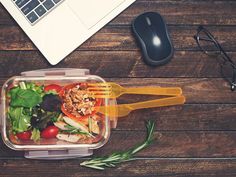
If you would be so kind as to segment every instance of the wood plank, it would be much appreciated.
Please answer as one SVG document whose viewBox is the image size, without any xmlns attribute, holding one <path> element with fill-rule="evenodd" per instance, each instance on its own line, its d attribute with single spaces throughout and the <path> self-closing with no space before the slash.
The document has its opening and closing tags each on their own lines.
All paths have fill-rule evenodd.
<svg viewBox="0 0 236 177">
<path fill-rule="evenodd" d="M 185 105 L 181 106 L 175 106 L 169 107 L 157 108 L 138 110 L 131 112 L 128 116 L 118 119 L 118 125 L 117 130 L 144 130 L 143 122 L 149 120 L 154 120 L 157 125 L 157 129 L 161 131 L 191 131 L 189 130 L 198 131 L 236 131 L 236 121 L 235 117 L 236 111 L 236 105 L 234 104 L 190 104 L 186 103 Z M 126 96 L 126 99 L 118 100 L 118 102 L 133 102 L 134 97 Z M 136 101 L 141 100 L 142 97 L 138 96 L 135 96 Z"/>
<path fill-rule="evenodd" d="M 168 24 L 201 24 L 236 25 L 236 14 L 234 13 L 236 6 L 236 2 L 232 0 L 230 1 L 219 0 L 213 1 L 212 0 L 208 1 L 197 1 L 191 0 L 187 1 L 171 0 L 149 0 L 147 5 L 147 0 L 138 0 L 135 3 L 109 24 L 115 25 L 119 24 L 130 24 L 133 19 L 138 15 L 144 12 L 149 11 L 155 11 L 161 13 L 165 18 Z M 0 8 L 0 24 L 15 24 L 15 22 L 1 5 Z"/>
<path fill-rule="evenodd" d="M 146 0 L 138 0 L 136 3 L 123 13 L 110 24 L 131 24 L 134 18 L 143 12 L 152 11 L 158 12 L 163 15 L 168 24 L 192 24 L 196 25 L 200 24 L 202 25 L 206 24 L 211 25 L 209 24 L 218 25 L 236 25 L 236 14 L 234 13 L 236 6 L 235 1 L 218 1 L 220 0 L 212 1 L 204 1 L 206 0 L 199 1 L 189 0 L 191 1 L 168 0 L 154 0 L 148 1 L 148 6 Z"/>
<path fill-rule="evenodd" d="M 200 52 L 186 51 L 176 51 L 174 56 L 171 62 L 166 65 L 159 67 L 150 67 L 145 64 L 142 59 L 141 53 L 137 51 L 76 51 L 64 59 L 64 60 L 54 67 L 65 68 L 65 67 L 74 68 L 85 68 L 90 69 L 91 73 L 98 75 L 102 77 L 171 77 L 175 78 L 180 77 L 189 77 L 187 78 L 198 77 L 200 78 L 205 77 L 221 77 L 220 70 L 219 66 L 215 59 L 208 56 L 199 51 Z M 8 77 L 16 75 L 23 71 L 39 69 L 46 68 L 53 68 L 38 51 L 0 51 L 0 73 L 1 77 Z M 229 53 L 231 52 L 228 53 L 232 58 L 236 63 L 236 52 Z"/>
<path fill-rule="evenodd" d="M 155 133 L 155 140 L 153 144 L 147 149 L 137 154 L 141 157 L 188 157 L 229 157 L 227 158 L 235 157 L 236 153 L 235 145 L 236 131 L 223 132 L 193 131 L 182 131 L 178 132 L 174 131 L 173 132 L 165 131 L 161 132 L 159 131 Z M 111 153 L 115 151 L 125 150 L 136 145 L 138 141 L 140 142 L 145 137 L 145 133 L 140 131 L 117 131 L 113 131 L 110 140 L 107 145 L 100 149 L 96 150 L 96 155 L 100 155 L 107 154 Z"/>
<path fill-rule="evenodd" d="M 118 177 L 122 174 L 123 177 L 155 177 L 153 176 L 178 177 L 188 176 L 195 177 L 223 177 L 231 177 L 236 175 L 236 161 L 234 160 L 158 160 L 154 159 L 148 160 L 147 159 L 134 161 L 121 164 L 116 168 L 108 169 L 104 171 L 97 171 L 78 166 L 82 160 L 76 160 L 50 161 L 46 161 L 26 160 L 18 159 L 16 160 L 1 160 L 0 163 L 1 170 L 0 175 L 6 177 L 14 177 L 12 176 L 21 177 L 32 177 L 32 175 L 35 177 L 40 176 L 49 177 L 53 176 L 68 177 L 101 177 L 105 176 L 112 177 Z"/>
<path fill-rule="evenodd" d="M 159 109 L 149 109 L 140 111 L 136 111 L 132 113 L 128 116 L 124 118 L 118 119 L 118 127 L 114 130 L 129 131 L 133 130 L 140 131 L 145 131 L 144 122 L 148 120 L 152 120 L 156 122 L 158 132 L 159 131 L 204 131 L 217 131 L 221 130 L 230 131 L 236 131 L 235 123 L 235 119 L 236 105 L 214 105 L 216 104 L 211 105 L 207 104 L 199 105 L 189 105 L 187 104 L 182 107 L 178 106 Z M 3 152 L 7 150 L 7 148 L 1 148 Z"/>
<path fill-rule="evenodd" d="M 160 131 L 179 131 L 183 130 L 186 131 L 193 130 L 197 131 L 202 130 L 209 130 L 213 131 L 218 130 L 236 130 L 236 121 L 235 117 L 236 111 L 236 105 L 225 104 L 221 105 L 215 104 L 187 104 L 183 106 L 178 106 L 162 108 L 157 108 L 142 110 L 138 110 L 133 112 L 126 117 L 118 119 L 118 123 L 117 130 L 144 130 L 143 122 L 148 120 L 152 120 L 156 122 L 157 128 Z"/>
<path fill-rule="evenodd" d="M 157 124 L 158 130 L 165 131 L 195 130 L 236 130 L 236 121 L 235 117 L 236 111 L 236 104 L 209 104 L 207 101 L 206 104 L 191 104 L 187 103 L 183 106 L 177 106 L 161 108 L 146 109 L 142 110 L 137 110 L 132 112 L 127 116 L 123 118 L 120 118 L 117 129 L 120 130 L 144 130 L 143 122 L 150 119 L 155 120 Z M 137 102 L 142 100 L 155 99 L 158 97 L 148 97 L 135 95 L 135 96 L 125 95 L 118 99 L 118 103 L 130 103 L 135 101 Z M 188 95 L 187 98 L 187 102 L 194 101 L 195 98 L 190 96 L 192 91 L 188 93 L 184 91 L 184 95 Z M 216 91 L 220 95 L 222 92 L 223 98 L 227 93 L 220 91 Z M 202 96 L 201 100 L 198 102 L 202 102 L 206 97 Z M 234 93 L 231 93 L 227 98 L 231 98 Z M 3 85 L 3 80 L 0 80 L 0 85 Z M 218 96 L 218 100 L 223 99 Z M 204 95 L 204 93 L 200 93 L 199 95 Z M 134 83 L 130 79 L 129 82 Z M 165 79 L 167 83 L 169 81 Z M 231 99 L 235 99 L 234 97 Z"/>
<path fill-rule="evenodd" d="M 153 144 L 148 148 L 139 153 L 137 157 L 151 157 L 174 158 L 180 157 L 189 158 L 197 157 L 212 158 L 231 158 L 236 156 L 235 141 L 236 135 L 236 131 L 159 131 L 155 133 L 155 140 Z M 144 139 L 145 139 L 146 133 L 145 131 L 120 131 L 114 130 L 111 134 L 110 140 L 106 145 L 99 149 L 94 152 L 97 156 L 109 154 L 115 151 L 119 151 L 126 150 L 134 146 L 139 143 Z M 0 145 L 1 148 L 0 153 L 0 157 L 3 158 L 22 157 L 23 153 L 21 152 L 16 152 L 9 149 L 1 142 Z M 143 124 L 144 127 L 144 121 Z"/>
<path fill-rule="evenodd" d="M 213 78 L 212 79 L 208 78 L 196 79 L 198 78 L 123 78 L 116 79 L 109 79 L 124 86 L 131 87 L 150 86 L 173 87 L 181 87 L 183 91 L 183 94 L 186 98 L 186 103 L 204 103 L 208 104 L 213 103 L 217 103 L 226 104 L 235 103 L 236 95 L 230 89 L 228 83 L 221 79 Z M 119 98 L 122 103 L 143 101 L 148 99 L 148 96 L 137 96 L 135 97 L 131 95 L 130 96 L 126 95 Z M 158 97 L 151 97 L 149 99 L 155 99 Z"/>
<path fill-rule="evenodd" d="M 90 39 L 58 65 L 54 67 L 67 67 L 86 68 L 90 69 L 92 74 L 97 74 L 110 81 L 114 81 L 126 86 L 140 86 L 144 85 L 165 86 L 181 86 L 187 98 L 187 105 L 144 110 L 134 111 L 125 119 L 120 119 L 117 129 L 113 130 L 109 141 L 105 146 L 94 152 L 96 156 L 106 155 L 118 150 L 128 149 L 144 139 L 145 135 L 144 121 L 151 119 L 157 122 L 154 144 L 137 155 L 138 160 L 120 165 L 116 168 L 100 172 L 80 167 L 81 159 L 54 161 L 27 160 L 23 158 L 23 152 L 18 152 L 8 149 L 0 139 L 0 176 L 25 176 L 51 176 L 122 176 L 166 176 L 192 176 L 203 176 L 207 177 L 214 176 L 236 176 L 236 151 L 235 147 L 236 129 L 235 115 L 236 111 L 235 93 L 230 91 L 228 84 L 222 80 L 219 71 L 218 64 L 212 59 L 199 52 L 192 37 L 198 24 L 205 24 L 218 39 L 236 63 L 235 29 L 236 25 L 236 1 L 230 0 L 202 0 L 198 1 L 190 0 L 186 1 L 172 0 L 136 0 L 138 1 Z M 23 71 L 44 68 L 52 68 L 0 4 L 0 86 L 8 78 Z M 141 54 L 132 35 L 130 28 L 131 21 L 139 14 L 146 11 L 158 11 L 165 17 L 175 46 L 176 52 L 172 62 L 162 67 L 150 68 L 142 62 Z M 127 96 L 119 98 L 119 103 L 134 102 L 153 98 L 155 97 L 131 96 Z"/>
<path fill-rule="evenodd" d="M 139 50 L 133 35 L 129 26 L 107 26 L 100 31 L 81 46 L 77 50 L 130 50 Z M 0 50 L 37 50 L 32 43 L 20 28 L 15 26 L 2 25 L 0 28 Z M 175 50 L 199 50 L 195 40 L 194 41 L 193 36 L 196 32 L 197 26 L 174 26 L 170 25 L 169 27 L 170 35 L 174 44 Z M 210 26 L 206 28 L 208 28 L 217 38 L 220 43 L 221 43 L 225 50 L 232 51 L 236 51 L 236 45 L 234 40 L 236 37 L 236 26 Z"/>
<path fill-rule="evenodd" d="M 209 79 L 211 78 L 200 78 L 202 79 L 194 78 L 122 78 L 120 79 L 110 78 L 106 81 L 112 81 L 121 84 L 122 86 L 133 87 L 150 86 L 173 87 L 182 87 L 183 93 L 186 98 L 186 103 L 191 104 L 195 103 L 200 104 L 236 104 L 236 94 L 230 90 L 228 83 L 221 79 L 215 78 Z M 156 99 L 160 97 L 156 96 L 131 96 L 126 95 L 119 98 L 119 103 L 129 103 L 147 100 Z"/>
</svg>

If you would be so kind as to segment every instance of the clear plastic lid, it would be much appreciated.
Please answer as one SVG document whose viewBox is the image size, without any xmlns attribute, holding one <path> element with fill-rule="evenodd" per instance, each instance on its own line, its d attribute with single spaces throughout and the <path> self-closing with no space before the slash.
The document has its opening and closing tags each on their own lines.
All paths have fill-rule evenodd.
<svg viewBox="0 0 236 177">
<path fill-rule="evenodd" d="M 104 145 L 108 141 L 110 134 L 111 123 L 108 117 L 104 115 L 98 114 L 95 109 L 89 116 L 82 117 L 88 119 L 96 117 L 96 125 L 97 130 L 95 135 L 90 133 L 91 136 L 87 137 L 81 139 L 76 142 L 67 141 L 68 137 L 54 138 L 41 138 L 37 141 L 29 140 L 21 140 L 15 136 L 15 133 L 12 129 L 13 125 L 9 114 L 10 104 L 9 91 L 14 87 L 19 86 L 20 83 L 32 83 L 43 87 L 54 84 L 61 86 L 64 88 L 68 87 L 68 85 L 72 85 L 71 89 L 78 84 L 106 82 L 101 78 L 94 75 L 89 75 L 89 70 L 73 69 L 52 69 L 50 70 L 39 70 L 27 72 L 22 73 L 22 76 L 17 76 L 11 78 L 5 82 L 2 88 L 1 99 L 1 110 L 2 114 L 1 121 L 1 125 L 2 137 L 5 144 L 12 149 L 17 150 L 21 150 L 30 151 L 26 153 L 26 157 L 31 158 L 49 158 L 53 159 L 70 158 L 80 156 L 92 155 L 92 149 L 96 149 Z M 106 99 L 99 99 L 99 105 L 104 106 L 109 105 L 116 104 L 116 100 Z M 61 116 L 62 122 L 68 124 L 65 117 L 70 117 L 62 111 Z M 116 121 L 112 122 L 112 127 L 116 127 Z M 63 134 L 63 136 L 69 135 L 68 136 L 72 135 L 70 131 L 70 133 Z M 91 121 L 88 126 L 86 123 L 87 128 L 91 128 Z"/>
</svg>

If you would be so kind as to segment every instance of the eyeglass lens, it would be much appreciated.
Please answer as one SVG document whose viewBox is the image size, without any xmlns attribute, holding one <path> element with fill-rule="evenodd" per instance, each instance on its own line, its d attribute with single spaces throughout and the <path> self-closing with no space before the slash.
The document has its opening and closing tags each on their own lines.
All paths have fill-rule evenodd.
<svg viewBox="0 0 236 177">
<path fill-rule="evenodd" d="M 215 56 L 219 64 L 220 64 L 222 77 L 227 80 L 230 84 L 231 86 L 231 90 L 234 90 L 236 86 L 235 84 L 236 74 L 236 67 L 233 62 L 229 57 L 224 51 L 220 45 L 214 37 L 209 31 L 202 27 L 199 27 L 197 35 L 196 34 L 195 38 L 199 46 L 205 54 L 212 56 Z"/>
</svg>

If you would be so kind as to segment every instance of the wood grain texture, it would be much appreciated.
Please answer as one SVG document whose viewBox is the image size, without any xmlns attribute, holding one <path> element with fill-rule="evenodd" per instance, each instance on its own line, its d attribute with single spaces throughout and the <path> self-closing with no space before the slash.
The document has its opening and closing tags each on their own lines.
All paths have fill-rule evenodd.
<svg viewBox="0 0 236 177">
<path fill-rule="evenodd" d="M 208 56 L 199 51 L 176 51 L 171 62 L 164 66 L 158 67 L 151 67 L 144 64 L 141 54 L 139 51 L 77 51 L 68 56 L 67 58 L 54 67 L 63 68 L 84 68 L 89 69 L 91 73 L 99 76 L 108 78 L 121 77 L 128 77 L 132 78 L 134 77 L 143 78 L 147 77 L 172 78 L 203 78 L 205 77 L 210 78 L 221 77 L 219 66 L 216 59 Z M 0 76 L 8 78 L 15 75 L 19 75 L 23 71 L 40 69 L 47 68 L 53 68 L 38 51 L 0 51 Z M 236 52 L 227 52 L 232 58 L 232 60 L 236 62 Z"/>
<path fill-rule="evenodd" d="M 235 103 L 235 97 L 236 95 L 230 90 L 227 81 L 226 83 L 223 79 L 211 78 L 213 79 L 207 78 L 203 78 L 199 79 L 195 78 L 143 78 L 130 78 L 124 79 L 120 78 L 122 79 L 109 79 L 115 82 L 119 83 L 124 86 L 128 86 L 132 87 L 139 86 L 150 86 L 173 87 L 181 87 L 183 91 L 183 94 L 186 98 L 186 103 L 220 103 L 224 104 L 231 103 Z M 124 97 L 120 97 L 121 100 L 124 100 L 125 103 L 127 100 L 135 102 L 140 101 L 140 97 L 128 96 Z"/>
<path fill-rule="evenodd" d="M 156 108 L 143 110 L 139 110 L 132 112 L 129 116 L 122 118 L 118 119 L 118 125 L 117 130 L 146 130 L 142 123 L 148 120 L 153 120 L 156 122 L 157 130 L 162 131 L 187 131 L 192 130 L 197 131 L 202 130 L 219 131 L 224 130 L 222 131 L 236 130 L 236 121 L 235 117 L 236 111 L 236 105 L 226 104 L 187 104 L 183 106 L 178 106 L 162 108 Z"/>
<path fill-rule="evenodd" d="M 154 159 L 148 160 L 144 159 L 131 162 L 128 162 L 118 166 L 117 168 L 109 169 L 102 171 L 97 171 L 80 167 L 79 164 L 83 160 L 51 161 L 46 161 L 26 160 L 18 159 L 16 160 L 0 160 L 0 166 L 1 168 L 0 175 L 6 177 L 11 177 L 15 176 L 20 177 L 25 177 L 40 176 L 49 177 L 53 176 L 68 177 L 96 177 L 100 176 L 115 177 L 120 177 L 122 173 L 122 177 L 155 177 L 159 176 L 168 177 L 181 177 L 185 176 L 198 177 L 232 177 L 236 175 L 236 160 L 182 160 L 158 160 Z"/>
<path fill-rule="evenodd" d="M 120 84 L 124 86 L 131 87 L 138 86 L 136 87 L 146 86 L 150 86 L 173 87 L 181 87 L 183 91 L 183 94 L 186 98 L 186 103 L 190 104 L 194 103 L 201 104 L 203 103 L 208 104 L 236 104 L 236 94 L 230 90 L 228 83 L 222 79 L 212 78 L 213 79 L 207 78 L 203 78 L 199 79 L 195 78 L 142 78 L 124 78 L 118 79 L 114 78 L 110 78 L 106 81 L 112 81 Z M 148 97 L 150 96 L 135 96 L 131 95 L 129 96 L 123 96 L 118 99 L 119 103 L 129 103 L 147 100 L 161 98 L 157 96 Z"/>
<path fill-rule="evenodd" d="M 236 25 L 236 17 L 235 12 L 236 2 L 232 0 L 223 1 L 225 0 L 214 0 L 208 1 L 202 0 L 198 1 L 190 0 L 186 1 L 176 0 L 138 0 L 134 4 L 121 14 L 114 20 L 110 23 L 113 25 L 130 24 L 135 17 L 141 13 L 148 11 L 156 11 L 162 14 L 165 18 L 169 24 L 203 24 L 226 25 Z M 0 24 L 15 24 L 4 8 L 1 5 L 0 12 Z"/>
<path fill-rule="evenodd" d="M 93 36 L 76 50 L 102 50 L 109 51 L 114 50 L 118 51 L 123 50 L 139 50 L 139 48 L 135 39 L 130 26 L 110 26 L 108 25 L 101 30 Z M 0 50 L 36 50 L 33 44 L 21 29 L 17 26 L 2 25 L 0 28 Z M 169 25 L 168 27 L 174 46 L 175 50 L 199 50 L 195 40 L 194 41 L 193 37 L 196 33 L 197 26 L 190 26 L 180 25 L 182 26 Z M 207 26 L 207 28 L 218 40 L 227 51 L 236 51 L 235 39 L 236 37 L 236 26 Z"/>
<path fill-rule="evenodd" d="M 125 86 L 181 86 L 188 102 L 182 106 L 176 106 L 133 111 L 129 116 L 119 120 L 117 128 L 112 131 L 109 142 L 103 147 L 94 151 L 95 156 L 102 156 L 117 151 L 126 150 L 144 139 L 146 134 L 144 122 L 150 119 L 156 121 L 155 141 L 150 147 L 137 154 L 138 160 L 120 165 L 116 168 L 102 172 L 80 167 L 79 163 L 88 158 L 58 161 L 44 161 L 23 159 L 24 152 L 10 150 L 0 140 L 0 176 L 7 177 L 26 177 L 39 176 L 50 177 L 54 176 L 67 177 L 92 177 L 107 176 L 152 177 L 161 176 L 166 177 L 170 176 L 179 177 L 187 176 L 196 177 L 232 177 L 236 176 L 236 94 L 230 91 L 227 83 L 221 78 L 218 65 L 214 58 L 207 57 L 199 50 L 193 37 L 199 24 L 204 25 L 211 31 L 236 63 L 236 45 L 235 41 L 236 35 L 236 0 L 137 0 L 134 4 L 98 32 L 64 60 L 55 66 L 51 66 L 0 4 L 0 87 L 10 76 L 19 75 L 22 71 L 57 67 L 61 68 L 68 67 L 90 69 L 91 73 L 102 77 L 109 81 L 113 81 Z M 141 54 L 131 30 L 131 22 L 136 16 L 147 11 L 156 11 L 162 14 L 167 22 L 171 37 L 176 51 L 172 61 L 163 67 L 151 68 L 143 63 Z M 119 98 L 118 103 L 128 103 L 157 98 L 157 97 L 125 95 Z"/>
<path fill-rule="evenodd" d="M 159 131 L 155 132 L 155 141 L 151 146 L 137 154 L 138 157 L 149 158 L 159 157 L 166 158 L 174 158 L 178 157 L 191 158 L 199 157 L 204 158 L 232 158 L 236 156 L 235 141 L 236 135 L 236 131 Z M 120 131 L 114 130 L 111 134 L 110 140 L 106 145 L 99 149 L 95 151 L 96 156 L 106 155 L 118 151 L 126 150 L 140 143 L 144 140 L 146 135 L 146 131 Z M 21 152 L 16 152 L 11 150 L 1 143 L 0 158 L 7 158 L 22 157 L 23 153 Z"/>
</svg>

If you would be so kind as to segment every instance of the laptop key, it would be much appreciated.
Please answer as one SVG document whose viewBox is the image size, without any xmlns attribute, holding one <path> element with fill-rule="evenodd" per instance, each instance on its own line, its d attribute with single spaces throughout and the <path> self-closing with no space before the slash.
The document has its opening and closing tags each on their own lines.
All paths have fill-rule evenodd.
<svg viewBox="0 0 236 177">
<path fill-rule="evenodd" d="M 46 14 L 50 13 L 51 9 L 53 9 L 61 4 L 60 2 L 62 2 L 65 0 L 11 0 L 18 8 L 24 15 L 27 20 L 33 25 L 38 21 L 42 19 Z"/>
<path fill-rule="evenodd" d="M 39 16 L 41 16 L 46 13 L 46 9 L 41 5 L 39 6 L 35 9 L 35 11 Z"/>
<path fill-rule="evenodd" d="M 53 2 L 57 4 L 58 3 L 62 0 L 53 0 Z"/>
<path fill-rule="evenodd" d="M 15 2 L 16 4 L 19 8 L 23 7 L 26 3 L 30 1 L 31 0 L 18 0 Z"/>
<path fill-rule="evenodd" d="M 26 15 L 30 12 L 36 7 L 40 4 L 38 0 L 32 0 L 20 10 Z"/>
<path fill-rule="evenodd" d="M 28 20 L 32 23 L 34 23 L 38 18 L 38 17 L 35 12 L 32 12 L 28 15 L 27 16 Z"/>
<path fill-rule="evenodd" d="M 47 10 L 50 10 L 54 5 L 55 4 L 51 1 L 53 0 L 46 0 L 43 4 Z"/>
</svg>

